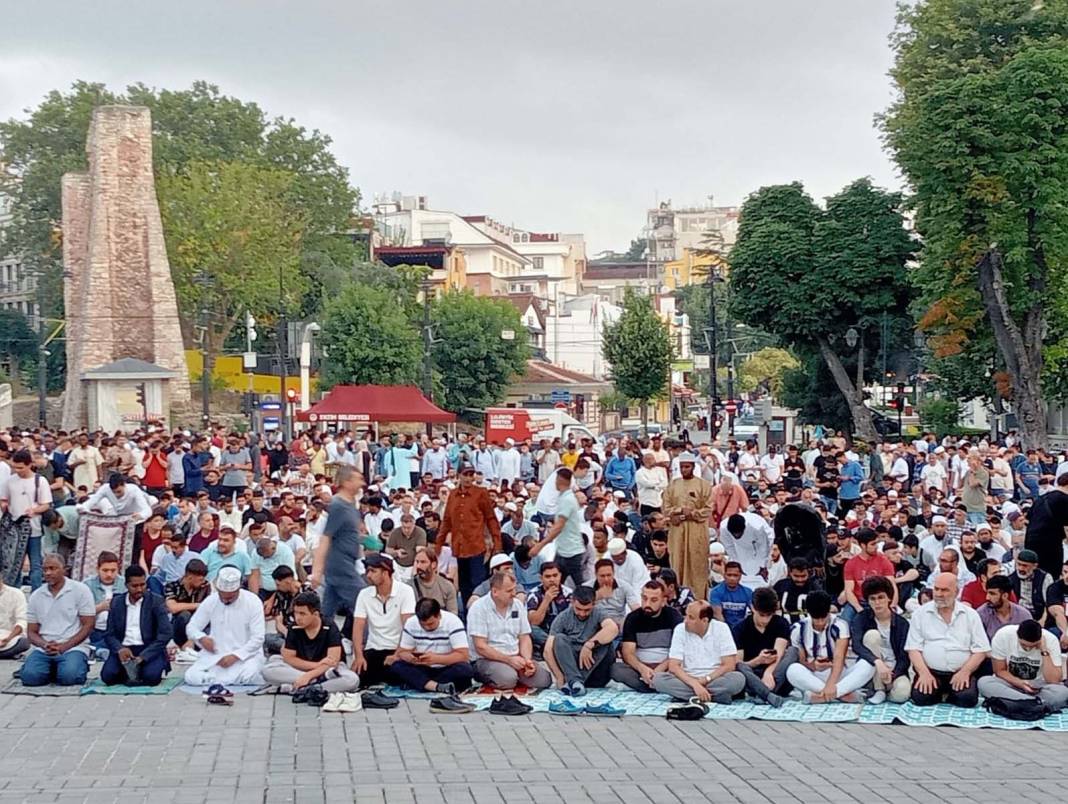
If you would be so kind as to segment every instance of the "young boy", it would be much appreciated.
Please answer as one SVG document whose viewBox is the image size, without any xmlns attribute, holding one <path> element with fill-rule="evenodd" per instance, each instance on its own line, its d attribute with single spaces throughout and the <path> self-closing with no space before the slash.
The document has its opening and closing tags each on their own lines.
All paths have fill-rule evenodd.
<svg viewBox="0 0 1068 804">
<path fill-rule="evenodd" d="M 736 668 L 746 678 L 746 692 L 777 708 L 782 706 L 785 699 L 775 691 L 785 686 L 787 668 L 798 658 L 798 651 L 789 645 L 790 625 L 786 619 L 777 613 L 779 601 L 774 591 L 766 586 L 754 590 L 751 603 L 752 613 L 748 615 L 733 630 L 734 641 L 738 648 L 738 662 Z"/>
<path fill-rule="evenodd" d="M 791 644 L 800 651 L 798 661 L 787 668 L 787 679 L 795 687 L 802 691 L 806 702 L 815 704 L 832 702 L 837 699 L 851 703 L 859 702 L 855 693 L 872 679 L 873 667 L 865 661 L 849 663 L 847 655 L 849 651 L 849 627 L 842 619 L 830 616 L 831 598 L 826 592 L 817 591 L 807 597 L 807 615 L 792 627 Z"/>
</svg>

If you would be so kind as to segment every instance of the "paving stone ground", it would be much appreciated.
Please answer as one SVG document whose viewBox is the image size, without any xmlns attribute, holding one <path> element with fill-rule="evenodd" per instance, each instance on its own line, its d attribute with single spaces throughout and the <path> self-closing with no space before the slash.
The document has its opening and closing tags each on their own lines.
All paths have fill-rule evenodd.
<svg viewBox="0 0 1068 804">
<path fill-rule="evenodd" d="M 175 691 L 166 696 L 93 696 L 46 698 L 0 695 L 0 802 L 100 802 L 311 804 L 341 802 L 488 802 L 656 802 L 903 802 L 908 801 L 1048 803 L 1050 791 L 1060 789 L 1064 771 L 1064 734 L 861 725 L 714 721 L 675 724 L 659 718 L 569 719 L 544 715 L 504 719 L 480 713 L 462 716 L 430 715 L 425 701 L 403 702 L 398 710 L 336 715 L 293 704 L 288 698 L 238 696 L 232 708 L 208 706 L 199 698 Z M 0 684 L 6 684 L 12 667 L 0 663 Z"/>
</svg>

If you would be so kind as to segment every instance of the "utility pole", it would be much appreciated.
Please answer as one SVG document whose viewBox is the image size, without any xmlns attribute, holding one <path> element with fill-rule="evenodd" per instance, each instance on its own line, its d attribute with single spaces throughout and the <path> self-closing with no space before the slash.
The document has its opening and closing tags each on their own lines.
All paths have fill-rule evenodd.
<svg viewBox="0 0 1068 804">
<path fill-rule="evenodd" d="M 44 273 L 39 267 L 35 275 L 37 316 L 38 346 L 37 384 L 38 388 L 38 416 L 39 426 L 44 429 L 47 425 L 47 360 L 50 354 L 47 348 L 46 324 L 44 314 Z"/>
<path fill-rule="evenodd" d="M 718 371 L 717 338 L 717 329 L 715 303 L 715 271 L 714 266 L 709 266 L 708 273 L 709 319 L 708 336 L 706 340 L 709 351 L 709 365 L 710 369 L 709 390 L 709 433 L 710 441 L 714 441 L 717 433 L 716 420 L 717 375 Z"/>
<path fill-rule="evenodd" d="M 202 399 L 202 419 L 204 428 L 206 431 L 210 423 L 210 411 L 211 379 L 212 369 L 209 351 L 209 341 L 210 311 L 204 307 L 201 311 L 202 319 L 202 339 L 201 343 L 202 365 L 201 387 Z"/>
<path fill-rule="evenodd" d="M 283 438 L 287 444 L 290 438 L 290 406 L 287 393 L 288 367 L 288 328 L 284 296 L 284 280 L 282 267 L 280 263 L 278 277 L 279 309 L 279 315 L 277 327 L 277 342 L 280 361 L 280 390 L 279 399 L 281 403 L 281 422 Z"/>
<path fill-rule="evenodd" d="M 428 400 L 433 401 L 432 376 L 432 347 L 433 343 L 430 316 L 430 282 L 429 277 L 424 277 L 421 281 L 421 286 L 423 298 L 423 323 L 422 330 L 424 351 L 423 358 L 423 393 Z M 427 436 L 432 436 L 432 423 L 428 421 L 426 425 Z"/>
</svg>

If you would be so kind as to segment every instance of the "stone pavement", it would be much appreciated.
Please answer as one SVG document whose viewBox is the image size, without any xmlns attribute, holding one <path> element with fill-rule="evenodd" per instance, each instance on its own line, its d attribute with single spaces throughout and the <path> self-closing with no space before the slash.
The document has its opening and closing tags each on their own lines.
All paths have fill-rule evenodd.
<svg viewBox="0 0 1068 804">
<path fill-rule="evenodd" d="M 405 701 L 397 711 L 336 715 L 292 704 L 289 698 L 237 696 L 234 707 L 210 707 L 199 698 L 175 691 L 166 696 L 97 696 L 42 698 L 0 694 L 0 802 L 190 802 L 234 802 L 238 804 L 357 802 L 652 802 L 698 801 L 779 802 L 983 801 L 1048 802 L 1063 778 L 1064 737 L 1053 733 L 886 726 L 715 721 L 676 724 L 657 718 L 610 719 L 531 717 L 499 718 L 482 713 L 460 716 L 429 715 L 426 701 Z M 0 684 L 7 684 L 12 666 L 0 662 Z"/>
</svg>

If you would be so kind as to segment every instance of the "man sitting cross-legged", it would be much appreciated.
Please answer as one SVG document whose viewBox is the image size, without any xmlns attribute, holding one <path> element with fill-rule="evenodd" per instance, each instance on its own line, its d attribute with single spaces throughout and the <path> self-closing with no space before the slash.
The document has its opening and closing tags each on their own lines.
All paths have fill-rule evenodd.
<svg viewBox="0 0 1068 804">
<path fill-rule="evenodd" d="M 668 672 L 659 672 L 654 675 L 653 686 L 659 692 L 684 701 L 696 696 L 701 702 L 714 701 L 719 704 L 727 704 L 745 688 L 745 677 L 735 669 L 737 662 L 737 650 L 729 628 L 726 624 L 714 618 L 713 607 L 702 601 L 695 601 L 687 607 L 684 621 L 674 629 L 669 653 Z"/>
<path fill-rule="evenodd" d="M 1008 625 L 998 630 L 991 642 L 991 653 L 994 675 L 978 679 L 978 692 L 985 698 L 1000 698 L 1014 700 L 1038 699 L 1054 712 L 1060 712 L 1068 703 L 1068 689 L 1062 681 L 1063 672 L 1062 655 L 1058 638 L 1033 619 L 1017 625 Z"/>
<path fill-rule="evenodd" d="M 790 624 L 782 615 L 777 614 L 780 599 L 772 587 L 761 587 L 752 592 L 751 611 L 732 631 L 738 650 L 738 669 L 746 679 L 746 691 L 751 695 L 774 707 L 780 707 L 785 701 L 777 691 L 784 691 L 788 667 L 798 659 L 798 650 L 789 644 Z"/>
<path fill-rule="evenodd" d="M 165 588 L 165 605 L 171 617 L 174 642 L 178 649 L 177 662 L 194 662 L 198 658 L 194 644 L 187 634 L 187 627 L 194 613 L 213 590 L 207 580 L 208 569 L 205 563 L 198 558 L 189 562 L 181 579 L 167 584 Z"/>
<path fill-rule="evenodd" d="M 600 608 L 595 609 L 595 593 L 591 587 L 580 586 L 571 594 L 571 606 L 554 619 L 544 651 L 545 659 L 562 691 L 577 697 L 585 694 L 586 689 L 607 686 L 615 656 L 613 642 L 619 630 L 612 618 Z"/>
<path fill-rule="evenodd" d="M 197 609 L 187 627 L 188 636 L 202 649 L 197 660 L 186 672 L 185 683 L 195 686 L 221 684 L 262 684 L 263 650 L 265 626 L 262 604 L 257 595 L 241 588 L 242 570 L 231 566 L 223 566 L 218 572 L 215 591 Z"/>
<path fill-rule="evenodd" d="M 531 631 L 526 606 L 515 599 L 516 581 L 510 574 L 498 574 L 491 577 L 489 595 L 478 599 L 468 613 L 467 623 L 475 657 L 476 676 L 483 682 L 499 689 L 513 689 L 520 684 L 533 689 L 542 689 L 551 686 L 552 677 L 548 671 L 533 661 Z"/>
<path fill-rule="evenodd" d="M 790 665 L 787 671 L 787 679 L 795 687 L 804 692 L 806 703 L 828 703 L 840 699 L 847 702 L 857 702 L 856 691 L 865 686 L 875 672 L 873 666 L 862 660 L 849 663 L 849 626 L 844 620 L 830 615 L 831 599 L 826 592 L 818 591 L 808 596 L 806 603 L 808 614 L 792 627 L 791 644 L 799 650 L 798 661 Z"/>
<path fill-rule="evenodd" d="M 341 632 L 333 622 L 324 621 L 321 615 L 319 596 L 314 592 L 301 592 L 294 598 L 292 608 L 293 626 L 288 629 L 280 655 L 271 655 L 261 673 L 268 684 L 278 685 L 285 694 L 312 684 L 320 684 L 325 691 L 331 693 L 345 693 L 358 691 L 360 678 L 344 664 Z"/>
<path fill-rule="evenodd" d="M 53 683 L 63 686 L 79 686 L 85 683 L 88 670 L 89 637 L 96 619 L 96 608 L 92 593 L 85 584 L 65 577 L 63 560 L 56 554 L 45 555 L 42 563 L 44 584 L 30 595 L 27 610 L 28 635 L 32 648 L 21 667 L 21 680 L 24 687 L 43 686 Z"/>
<path fill-rule="evenodd" d="M 620 644 L 621 662 L 613 664 L 611 671 L 612 680 L 623 684 L 637 692 L 652 693 L 654 674 L 668 670 L 668 653 L 675 627 L 683 621 L 683 615 L 668 603 L 668 590 L 661 580 L 650 580 L 641 589 L 641 607 L 629 613 L 624 622 Z"/>
<path fill-rule="evenodd" d="M 443 610 L 437 599 L 423 598 L 416 604 L 415 615 L 404 622 L 400 642 L 392 668 L 393 677 L 414 690 L 438 692 L 445 695 L 463 692 L 471 686 L 474 670 L 470 663 L 467 636 L 462 622 L 456 614 Z"/>
<path fill-rule="evenodd" d="M 139 565 L 135 564 L 126 568 L 124 574 L 126 593 L 113 596 L 110 607 L 105 643 L 110 653 L 101 670 L 100 679 L 108 686 L 123 684 L 130 686 L 157 686 L 169 665 L 165 649 L 172 636 L 172 625 L 161 596 L 147 589 L 146 571 Z"/>
</svg>

